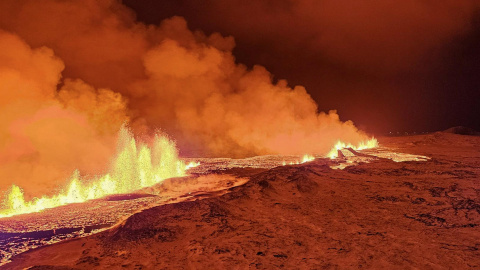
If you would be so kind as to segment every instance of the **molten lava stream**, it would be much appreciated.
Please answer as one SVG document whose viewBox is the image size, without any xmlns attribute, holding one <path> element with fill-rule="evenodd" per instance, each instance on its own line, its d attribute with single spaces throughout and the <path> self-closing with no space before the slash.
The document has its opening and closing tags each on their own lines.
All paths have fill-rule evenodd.
<svg viewBox="0 0 480 270">
<path fill-rule="evenodd" d="M 185 176 L 187 168 L 198 166 L 198 163 L 186 164 L 179 159 L 177 150 L 174 142 L 163 136 L 156 135 L 153 144 L 151 148 L 144 144 L 137 144 L 131 133 L 125 128 L 121 129 L 118 142 L 118 152 L 111 165 L 109 172 L 103 175 L 89 179 L 82 178 L 79 172 L 75 171 L 70 179 L 70 183 L 67 188 L 58 194 L 50 197 L 44 196 L 40 198 L 35 198 L 30 201 L 25 201 L 23 192 L 20 187 L 13 185 L 10 190 L 5 199 L 4 206 L 0 211 L 0 218 L 29 213 L 42 211 L 42 210 L 72 203 L 77 203 L 106 196 L 111 194 L 128 193 L 138 189 L 156 184 L 168 178 Z"/>
</svg>

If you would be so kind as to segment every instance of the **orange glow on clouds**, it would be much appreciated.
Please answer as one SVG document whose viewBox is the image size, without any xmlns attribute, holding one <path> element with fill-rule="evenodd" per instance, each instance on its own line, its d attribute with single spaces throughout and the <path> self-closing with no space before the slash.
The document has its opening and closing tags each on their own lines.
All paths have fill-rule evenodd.
<svg viewBox="0 0 480 270">
<path fill-rule="evenodd" d="M 338 140 L 356 145 L 368 139 L 368 135 L 357 129 L 352 121 L 341 121 L 336 111 L 318 112 L 317 105 L 303 86 L 290 87 L 285 80 L 272 81 L 273 75 L 261 66 L 248 67 L 237 63 L 232 52 L 235 45 L 233 37 L 224 37 L 217 33 L 208 35 L 188 29 L 186 21 L 178 17 L 168 19 L 157 26 L 147 26 L 134 20 L 134 16 L 118 1 L 52 1 L 9 0 L 0 2 L 0 66 L 0 191 L 8 190 L 14 184 L 24 189 L 21 197 L 18 188 L 10 189 L 14 203 L 7 208 L 39 209 L 31 199 L 45 195 L 54 201 L 72 201 L 61 196 L 86 199 L 104 194 L 103 187 L 119 183 L 108 192 L 122 192 L 129 181 L 109 172 L 110 177 L 89 178 L 84 175 L 104 175 L 112 159 L 129 158 L 131 162 L 124 163 L 126 172 L 137 172 L 138 164 L 149 164 L 147 150 L 141 147 L 124 157 L 116 146 L 118 131 L 124 123 L 128 123 L 134 134 L 147 140 L 159 129 L 173 137 L 180 150 L 200 156 L 217 156 L 240 157 L 270 154 L 295 155 L 310 154 L 325 155 Z M 37 205 L 48 205 L 47 200 L 37 199 Z M 83 174 L 70 177 L 75 169 Z M 63 191 L 56 190 L 62 186 L 70 186 Z M 145 178 L 132 174 L 138 179 L 154 179 L 150 177 Z M 141 181 L 130 188 L 143 186 Z M 122 168 L 109 168 L 116 173 Z M 158 150 L 151 149 L 152 156 Z M 135 158 L 148 160 L 141 162 Z"/>
</svg>

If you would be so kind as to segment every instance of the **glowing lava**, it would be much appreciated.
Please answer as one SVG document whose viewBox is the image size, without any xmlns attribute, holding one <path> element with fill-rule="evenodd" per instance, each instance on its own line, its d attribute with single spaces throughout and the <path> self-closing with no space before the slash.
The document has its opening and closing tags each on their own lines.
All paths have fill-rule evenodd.
<svg viewBox="0 0 480 270">
<path fill-rule="evenodd" d="M 316 158 L 310 155 L 306 154 L 307 155 L 304 155 L 301 163 L 303 164 L 304 163 L 312 161 Z"/>
<path fill-rule="evenodd" d="M 288 163 L 288 165 L 293 165 L 297 165 L 312 161 L 316 158 L 315 157 L 308 154 L 305 154 L 302 159 L 301 161 L 291 162 Z M 284 159 L 284 161 L 282 161 L 282 166 L 283 166 L 287 165 L 287 163 Z"/>
<path fill-rule="evenodd" d="M 338 154 L 338 150 L 345 148 L 351 148 L 354 150 L 360 150 L 373 148 L 378 147 L 378 140 L 372 137 L 371 139 L 367 141 L 361 142 L 356 146 L 353 145 L 349 143 L 348 144 L 341 141 L 338 141 L 335 146 L 331 149 L 327 156 L 332 159 L 337 158 Z"/>
<path fill-rule="evenodd" d="M 67 188 L 58 194 L 50 197 L 44 196 L 40 198 L 35 198 L 30 201 L 25 201 L 23 192 L 20 187 L 13 185 L 6 196 L 3 208 L 0 211 L 0 218 L 21 214 L 36 212 L 55 207 L 71 203 L 77 203 L 106 196 L 112 194 L 126 193 L 158 183 L 167 178 L 177 177 L 186 175 L 185 171 L 191 167 L 199 166 L 199 163 L 192 163 L 186 166 L 179 158 L 175 143 L 164 136 L 160 136 L 156 135 L 153 144 L 151 148 L 144 144 L 137 143 L 130 132 L 123 127 L 119 135 L 117 154 L 112 163 L 109 172 L 104 175 L 99 176 L 88 179 L 81 177 L 79 172 L 75 171 L 70 179 L 70 183 Z"/>
<path fill-rule="evenodd" d="M 4 206 L 0 211 L 0 218 L 16 215 L 42 211 L 42 210 L 72 203 L 78 203 L 112 194 L 128 193 L 146 187 L 151 186 L 168 178 L 185 176 L 188 169 L 199 166 L 200 162 L 191 162 L 187 165 L 179 159 L 175 143 L 163 136 L 155 136 L 154 142 L 151 147 L 141 143 L 137 143 L 129 131 L 124 128 L 120 131 L 117 154 L 112 163 L 110 169 L 106 174 L 90 178 L 82 177 L 79 171 L 75 171 L 70 179 L 70 183 L 66 189 L 51 197 L 45 196 L 28 201 L 25 200 L 23 192 L 20 187 L 13 185 L 5 198 Z M 377 139 L 373 138 L 367 141 L 360 143 L 356 146 L 339 141 L 337 143 L 327 156 L 331 158 L 336 158 L 338 149 L 349 148 L 356 150 L 378 147 Z M 316 157 L 309 155 L 304 155 L 302 160 L 289 164 L 299 164 L 312 161 Z M 283 165 L 287 165 L 284 160 Z"/>
<path fill-rule="evenodd" d="M 192 162 L 194 161 L 190 162 L 190 163 L 186 165 L 186 170 L 191 169 L 189 168 L 194 168 L 199 166 L 202 164 L 199 162 Z"/>
</svg>

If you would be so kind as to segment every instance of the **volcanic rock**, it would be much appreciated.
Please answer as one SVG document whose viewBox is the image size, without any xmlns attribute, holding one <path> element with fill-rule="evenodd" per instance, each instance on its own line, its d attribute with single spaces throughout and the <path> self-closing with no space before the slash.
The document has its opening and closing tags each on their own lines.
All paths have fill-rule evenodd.
<svg viewBox="0 0 480 270">
<path fill-rule="evenodd" d="M 427 135 L 381 139 L 380 143 L 397 151 L 428 156 L 426 161 L 395 162 L 388 159 L 378 159 L 373 162 L 354 165 L 343 170 L 334 170 L 329 167 L 329 160 L 319 159 L 306 164 L 281 166 L 269 170 L 247 171 L 243 176 L 251 179 L 241 186 L 233 187 L 226 194 L 151 208 L 135 214 L 109 230 L 86 238 L 76 239 L 20 254 L 1 269 L 24 269 L 32 266 L 51 267 L 34 269 L 294 269 L 351 269 L 363 268 L 386 269 L 480 269 L 480 263 L 480 137 L 459 136 L 454 134 L 437 133 Z M 242 177 L 242 169 L 235 169 L 235 174 Z"/>
</svg>

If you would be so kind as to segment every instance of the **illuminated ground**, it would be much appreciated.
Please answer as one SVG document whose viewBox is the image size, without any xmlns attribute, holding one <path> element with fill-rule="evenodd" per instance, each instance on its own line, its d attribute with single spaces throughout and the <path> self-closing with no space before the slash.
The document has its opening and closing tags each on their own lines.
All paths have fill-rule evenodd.
<svg viewBox="0 0 480 270">
<path fill-rule="evenodd" d="M 0 254 L 1 262 L 5 263 L 14 255 L 38 247 L 58 242 L 63 240 L 85 236 L 99 232 L 108 228 L 123 219 L 138 211 L 155 206 L 201 198 L 205 196 L 219 196 L 227 189 L 244 183 L 247 179 L 225 175 L 220 177 L 212 176 L 196 176 L 165 180 L 163 184 L 141 190 L 134 194 L 114 195 L 82 203 L 73 204 L 45 210 L 39 213 L 27 214 L 0 219 Z"/>
<path fill-rule="evenodd" d="M 306 164 L 275 167 L 296 158 L 273 156 L 243 160 L 213 159 L 200 161 L 203 165 L 194 169 L 195 174 L 215 173 L 216 175 L 166 181 L 166 185 L 142 190 L 142 194 L 160 194 L 112 198 L 54 209 L 30 216 L 20 216 L 0 221 L 0 227 L 3 232 L 31 231 L 40 228 L 43 232 L 53 228 L 80 228 L 79 232 L 86 233 L 97 226 L 109 225 L 142 208 L 149 209 L 134 215 L 112 229 L 92 236 L 58 244 L 24 253 L 15 257 L 13 262 L 5 265 L 6 269 L 20 269 L 34 265 L 62 265 L 79 269 L 104 268 L 148 269 L 177 268 L 254 268 L 263 269 L 280 268 L 357 268 L 361 267 L 386 268 L 457 268 L 480 268 L 480 234 L 479 230 L 480 220 L 480 137 L 436 133 L 428 135 L 380 139 L 381 149 L 361 151 L 362 156 L 354 155 L 333 161 L 321 159 Z M 7 240 L 2 243 L 26 243 L 22 236 L 16 236 L 15 241 Z M 148 208 L 168 201 L 169 205 Z M 247 181 L 244 185 L 232 188 Z"/>
</svg>

